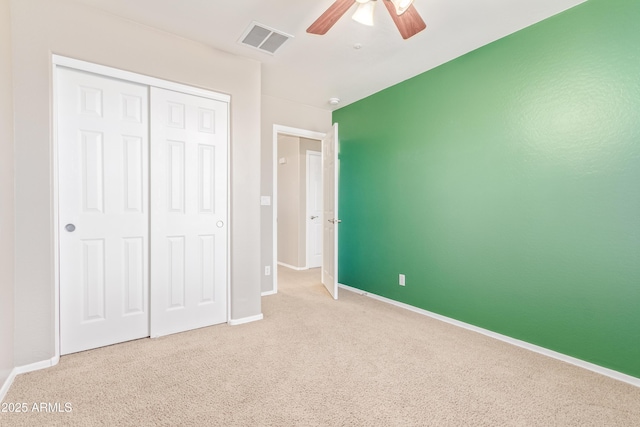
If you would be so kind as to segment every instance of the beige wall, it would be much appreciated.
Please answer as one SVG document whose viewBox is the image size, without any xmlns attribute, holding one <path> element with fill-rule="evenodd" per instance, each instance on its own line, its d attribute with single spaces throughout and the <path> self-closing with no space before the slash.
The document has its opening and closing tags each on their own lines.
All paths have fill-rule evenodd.
<svg viewBox="0 0 640 427">
<path fill-rule="evenodd" d="M 262 96 L 261 142 L 261 195 L 273 197 L 273 125 L 285 126 L 318 132 L 328 132 L 332 126 L 331 111 L 298 104 L 270 96 Z M 264 266 L 270 266 L 274 269 L 273 262 L 273 206 L 261 206 L 261 232 L 260 236 L 261 246 L 261 271 L 264 272 Z M 268 292 L 274 290 L 273 276 L 266 276 L 262 274 L 262 292 Z"/>
<path fill-rule="evenodd" d="M 0 389 L 4 384 L 14 367 L 14 226 L 13 133 L 11 51 L 10 0 L 0 0 Z"/>
<path fill-rule="evenodd" d="M 299 152 L 300 138 L 286 135 L 278 135 L 278 163 L 277 167 L 278 179 L 278 198 L 277 202 L 278 210 L 278 262 L 294 267 L 304 267 L 304 262 L 300 259 L 298 247 L 299 237 L 300 195 L 299 187 L 300 179 L 300 159 Z"/>
<path fill-rule="evenodd" d="M 54 354 L 54 261 L 52 211 L 52 96 L 51 53 L 62 55 L 221 92 L 231 94 L 231 211 L 230 226 L 231 248 L 231 315 L 233 320 L 260 315 L 260 245 L 255 243 L 260 237 L 259 175 L 253 172 L 260 169 L 260 63 L 214 50 L 205 46 L 79 5 L 69 0 L 12 0 L 12 15 L 15 134 L 16 221 L 15 306 L 15 361 L 18 366 L 53 358 Z"/>
</svg>

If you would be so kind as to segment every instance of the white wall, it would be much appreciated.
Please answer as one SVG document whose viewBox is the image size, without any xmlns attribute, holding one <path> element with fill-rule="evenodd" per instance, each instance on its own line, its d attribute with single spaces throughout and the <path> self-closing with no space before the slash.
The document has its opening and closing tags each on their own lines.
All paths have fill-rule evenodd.
<svg viewBox="0 0 640 427">
<path fill-rule="evenodd" d="M 307 179 L 307 151 L 312 151 L 321 152 L 322 148 L 321 141 L 304 138 L 299 138 L 299 151 L 298 155 L 299 159 L 299 203 L 298 226 L 298 257 L 300 266 L 304 268 L 307 264 Z"/>
<path fill-rule="evenodd" d="M 19 366 L 49 359 L 54 356 L 54 261 L 52 211 L 52 98 L 51 53 L 57 54 L 230 94 L 231 98 L 231 272 L 231 315 L 234 320 L 261 314 L 260 295 L 260 245 L 255 243 L 260 237 L 259 176 L 253 172 L 260 169 L 260 66 L 258 62 L 241 58 L 77 4 L 69 0 L 12 0 L 13 71 L 14 81 L 16 211 L 15 316 L 15 363 Z"/>
<path fill-rule="evenodd" d="M 332 125 L 330 109 L 322 109 L 298 104 L 270 96 L 262 96 L 261 155 L 261 195 L 273 197 L 273 125 L 280 125 L 323 133 L 329 131 Z M 264 272 L 264 266 L 270 266 L 274 269 L 273 262 L 273 206 L 261 206 L 261 271 Z M 268 292 L 274 290 L 273 276 L 262 276 L 261 292 Z"/>
<path fill-rule="evenodd" d="M 10 0 L 0 0 L 0 389 L 5 383 L 14 367 L 14 190 L 13 167 L 14 156 L 13 149 L 13 128 L 12 95 Z"/>
</svg>

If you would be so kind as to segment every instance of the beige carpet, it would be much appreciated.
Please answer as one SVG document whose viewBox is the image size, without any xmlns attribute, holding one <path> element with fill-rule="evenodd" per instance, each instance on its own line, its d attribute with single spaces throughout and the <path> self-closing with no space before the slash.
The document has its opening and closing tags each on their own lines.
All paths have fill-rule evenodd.
<svg viewBox="0 0 640 427">
<path fill-rule="evenodd" d="M 540 355 L 343 290 L 338 301 L 333 301 L 319 282 L 319 271 L 297 272 L 280 268 L 280 294 L 263 298 L 264 321 L 233 327 L 222 325 L 151 340 L 145 339 L 62 357 L 57 367 L 18 376 L 4 402 L 47 403 L 71 404 L 71 413 L 0 413 L 0 426 L 80 425 L 85 426 L 459 426 L 640 426 L 640 389 Z"/>
</svg>

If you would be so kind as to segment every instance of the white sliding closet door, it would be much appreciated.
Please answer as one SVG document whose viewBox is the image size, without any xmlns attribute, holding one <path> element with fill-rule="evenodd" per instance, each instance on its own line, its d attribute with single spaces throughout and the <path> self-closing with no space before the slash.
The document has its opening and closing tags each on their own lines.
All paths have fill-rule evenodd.
<svg viewBox="0 0 640 427">
<path fill-rule="evenodd" d="M 228 103 L 157 88 L 151 88 L 151 260 L 151 337 L 227 322 L 227 177 Z"/>
<path fill-rule="evenodd" d="M 148 195 L 148 87 L 115 79 L 58 67 L 57 105 L 58 123 L 60 294 L 61 355 L 149 336 L 148 286 L 148 231 L 149 227 Z"/>
</svg>

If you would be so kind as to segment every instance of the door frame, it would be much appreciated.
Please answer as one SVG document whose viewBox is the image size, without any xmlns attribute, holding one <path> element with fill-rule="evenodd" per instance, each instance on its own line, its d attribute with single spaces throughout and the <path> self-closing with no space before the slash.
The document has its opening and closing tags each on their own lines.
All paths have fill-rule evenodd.
<svg viewBox="0 0 640 427">
<path fill-rule="evenodd" d="M 58 141 L 57 126 L 58 122 L 57 105 L 58 100 L 57 89 L 58 76 L 57 69 L 63 67 L 92 73 L 108 77 L 161 88 L 220 101 L 227 103 L 227 126 L 228 130 L 226 140 L 227 150 L 230 154 L 230 105 L 231 99 L 230 95 L 149 76 L 123 70 L 63 56 L 52 53 L 51 60 L 52 72 L 51 76 L 52 98 L 52 148 L 51 178 L 52 186 L 52 208 L 51 217 L 53 222 L 52 251 L 53 255 L 54 309 L 54 356 L 51 361 L 54 366 L 59 360 L 60 356 L 60 286 L 59 231 L 58 222 L 59 194 Z M 231 278 L 231 245 L 230 232 L 232 219 L 230 213 L 231 200 L 230 157 L 228 154 L 227 159 L 227 270 L 226 284 L 227 298 L 227 324 L 231 319 L 231 294 L 230 290 Z"/>
<path fill-rule="evenodd" d="M 308 221 L 310 216 L 309 205 L 310 193 L 309 189 L 310 179 L 310 163 L 311 157 L 319 157 L 321 163 L 322 159 L 322 152 L 319 152 L 310 150 L 306 150 L 305 156 L 306 166 L 306 191 L 305 196 L 305 234 L 306 264 L 306 268 L 311 268 L 310 257 L 310 231 L 311 227 Z M 322 184 L 322 163 L 320 165 L 320 180 Z M 323 197 L 322 191 L 319 197 Z M 321 262 L 320 268 L 322 268 L 322 264 Z"/>
<path fill-rule="evenodd" d="M 278 241 L 277 237 L 278 233 L 278 226 L 277 222 L 278 214 L 278 194 L 277 190 L 278 186 L 278 135 L 280 134 L 311 139 L 320 140 L 323 146 L 326 133 L 274 124 L 272 134 L 272 203 L 272 239 L 273 243 L 272 250 L 272 290 L 263 292 L 261 296 L 276 294 L 278 290 L 277 270 L 278 264 L 277 256 L 278 254 Z"/>
</svg>

